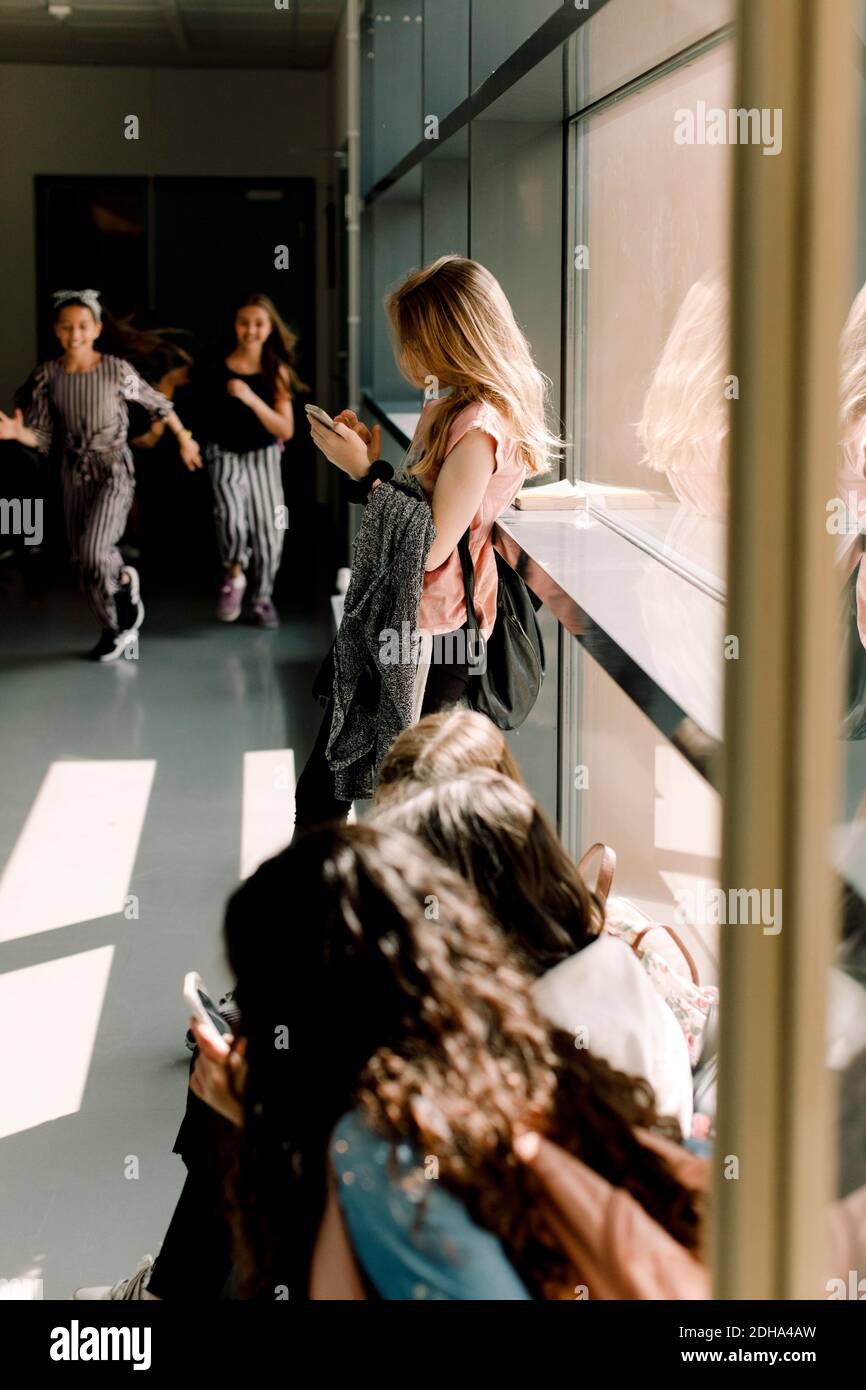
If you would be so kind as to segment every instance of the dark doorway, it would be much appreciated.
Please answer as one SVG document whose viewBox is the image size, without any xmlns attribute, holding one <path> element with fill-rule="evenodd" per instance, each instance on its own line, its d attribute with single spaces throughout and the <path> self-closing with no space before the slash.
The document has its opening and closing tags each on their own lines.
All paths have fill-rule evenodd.
<svg viewBox="0 0 866 1390">
<path fill-rule="evenodd" d="M 314 183 L 313 179 L 155 179 L 153 251 L 155 270 L 154 320 L 190 328 L 200 349 L 216 341 L 225 330 L 228 311 L 239 296 L 248 291 L 261 291 L 270 296 L 285 319 L 299 334 L 299 373 L 312 386 L 315 360 L 315 289 Z M 277 258 L 288 259 L 288 268 L 277 268 Z"/>
<path fill-rule="evenodd" d="M 148 310 L 148 180 L 141 178 L 36 177 L 36 191 L 38 349 L 40 361 L 57 354 L 58 348 L 52 329 L 51 293 L 59 288 L 99 288 L 107 305 L 118 315 L 134 314 L 146 318 Z"/>
<path fill-rule="evenodd" d="M 315 366 L 315 187 L 313 179 L 59 177 L 42 175 L 36 178 L 39 350 L 41 359 L 56 351 L 51 325 L 50 292 L 58 288 L 91 286 L 99 289 L 112 313 L 134 313 L 141 325 L 179 327 L 189 332 L 199 352 L 216 343 L 224 329 L 233 302 L 246 290 L 261 290 L 271 297 L 286 320 L 299 333 L 300 374 L 312 386 Z M 277 268 L 277 247 L 287 247 L 288 268 Z"/>
</svg>

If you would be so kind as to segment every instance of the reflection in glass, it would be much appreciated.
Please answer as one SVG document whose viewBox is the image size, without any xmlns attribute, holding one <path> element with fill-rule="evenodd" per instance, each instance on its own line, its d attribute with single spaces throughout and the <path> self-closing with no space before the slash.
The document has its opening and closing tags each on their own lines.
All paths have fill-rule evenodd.
<svg viewBox="0 0 866 1390">
<path fill-rule="evenodd" d="M 577 110 L 597 101 L 629 80 L 645 72 L 733 22 L 735 10 L 734 0 L 625 0 L 609 0 L 575 36 L 576 51 L 573 108 Z"/>
<path fill-rule="evenodd" d="M 866 289 L 865 285 L 854 300 L 842 334 L 840 358 L 840 460 L 838 476 L 838 506 L 834 512 L 833 501 L 828 506 L 828 528 L 838 536 L 838 561 L 845 580 L 844 617 L 848 647 L 848 675 L 843 735 L 848 741 L 866 738 L 866 562 L 864 551 L 864 510 L 866 506 L 866 351 Z"/>
<path fill-rule="evenodd" d="M 645 399 L 637 434 L 644 451 L 641 463 L 665 475 L 679 501 L 703 516 L 724 517 L 727 513 L 727 482 L 726 447 L 729 428 L 729 401 L 736 386 L 728 371 L 728 290 L 719 278 L 706 276 L 691 286 L 679 310 Z"/>
<path fill-rule="evenodd" d="M 836 536 L 840 575 L 844 578 L 842 639 L 847 650 L 847 681 L 842 728 L 845 752 L 843 809 L 834 838 L 835 862 L 840 875 L 841 937 L 829 983 L 827 1061 L 836 1082 L 838 1113 L 836 1186 L 840 1201 L 829 1212 L 834 1252 L 834 1279 L 827 1281 L 828 1299 L 863 1298 L 866 1293 L 866 796 L 866 568 L 864 552 L 864 508 L 866 504 L 866 285 L 857 293 L 843 329 L 840 351 L 840 439 L 837 498 L 828 500 L 828 530 Z"/>
<path fill-rule="evenodd" d="M 657 555 L 721 596 L 725 562 L 727 494 L 723 457 L 729 405 L 725 397 L 725 371 L 731 162 L 731 147 L 676 143 L 678 116 L 704 101 L 708 107 L 729 107 L 733 80 L 733 45 L 723 40 L 697 58 L 673 64 L 656 78 L 579 118 L 576 124 L 575 241 L 575 317 L 582 348 L 574 355 L 576 477 L 630 491 L 606 500 L 610 518 Z"/>
</svg>

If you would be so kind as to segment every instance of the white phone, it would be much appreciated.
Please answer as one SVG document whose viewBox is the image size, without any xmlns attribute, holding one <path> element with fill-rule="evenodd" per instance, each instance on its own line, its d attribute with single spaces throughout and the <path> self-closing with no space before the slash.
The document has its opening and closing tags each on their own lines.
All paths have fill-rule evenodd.
<svg viewBox="0 0 866 1390">
<path fill-rule="evenodd" d="M 334 420 L 322 409 L 316 405 L 306 404 L 304 409 L 308 415 L 336 433 L 340 433 L 336 428 Z"/>
<path fill-rule="evenodd" d="M 228 1054 L 229 1047 L 224 1038 L 224 1034 L 230 1032 L 229 1026 L 221 1016 L 205 989 L 200 976 L 197 972 L 191 971 L 184 976 L 183 995 L 193 1017 L 202 1027 L 215 1047 Z"/>
</svg>

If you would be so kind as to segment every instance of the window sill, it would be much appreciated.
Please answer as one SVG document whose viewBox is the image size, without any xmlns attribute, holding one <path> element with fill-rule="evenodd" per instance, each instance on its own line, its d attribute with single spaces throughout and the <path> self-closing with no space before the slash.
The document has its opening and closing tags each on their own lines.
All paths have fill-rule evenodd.
<svg viewBox="0 0 866 1390">
<path fill-rule="evenodd" d="M 398 401 L 391 400 L 379 401 L 365 390 L 362 395 L 364 405 L 404 450 L 409 448 L 421 414 L 416 401 L 411 399 Z"/>
<path fill-rule="evenodd" d="M 528 585 L 657 727 L 709 781 L 715 784 L 723 724 L 725 605 L 721 600 L 589 512 L 524 513 L 512 508 L 498 522 L 497 545 L 505 557 L 521 571 Z"/>
</svg>

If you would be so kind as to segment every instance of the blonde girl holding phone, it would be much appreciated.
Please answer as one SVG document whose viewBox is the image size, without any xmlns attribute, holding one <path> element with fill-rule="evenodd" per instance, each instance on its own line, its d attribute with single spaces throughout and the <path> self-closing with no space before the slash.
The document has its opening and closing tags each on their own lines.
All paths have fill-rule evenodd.
<svg viewBox="0 0 866 1390">
<path fill-rule="evenodd" d="M 467 529 L 475 576 L 475 607 L 482 636 L 489 639 L 496 619 L 497 571 L 491 534 L 496 521 L 529 477 L 547 471 L 561 444 L 546 424 L 546 381 L 534 363 L 530 347 L 496 278 L 484 267 L 471 259 L 450 254 L 411 274 L 386 301 L 398 365 L 407 382 L 431 397 L 425 405 L 402 469 L 420 482 L 431 505 L 435 536 L 426 561 L 417 628 L 432 637 L 432 657 L 421 713 L 428 714 L 460 701 L 469 678 L 469 662 L 458 658 L 466 652 L 466 602 L 458 543 Z M 350 410 L 335 417 L 335 430 L 311 416 L 312 438 L 324 455 L 356 482 L 363 483 L 378 455 L 378 442 Z M 316 745 L 296 787 L 296 827 L 346 817 L 350 805 L 334 797 L 332 774 L 325 755 L 332 711 L 328 707 Z"/>
</svg>

